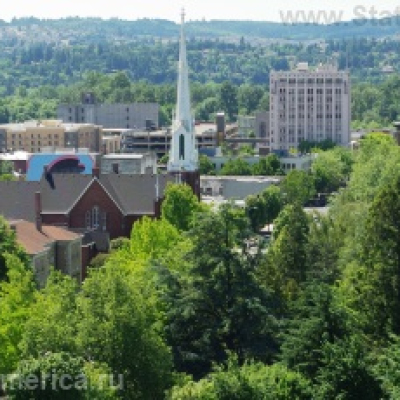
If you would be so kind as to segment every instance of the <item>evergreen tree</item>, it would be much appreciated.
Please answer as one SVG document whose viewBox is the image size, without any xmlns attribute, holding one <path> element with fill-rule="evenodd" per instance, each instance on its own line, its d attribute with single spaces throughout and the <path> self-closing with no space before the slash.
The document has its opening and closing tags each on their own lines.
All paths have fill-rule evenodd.
<svg viewBox="0 0 400 400">
<path fill-rule="evenodd" d="M 169 341 L 174 351 L 176 368 L 180 371 L 192 373 L 196 376 L 202 376 L 210 370 L 212 362 L 221 362 L 226 360 L 228 352 L 233 352 L 242 364 L 247 357 L 263 360 L 270 360 L 272 355 L 276 350 L 273 333 L 276 325 L 274 316 L 275 300 L 258 283 L 255 276 L 258 254 L 253 255 L 248 251 L 247 244 L 250 239 L 250 233 L 246 218 L 242 210 L 230 205 L 223 205 L 217 213 L 208 213 L 197 218 L 190 233 L 193 243 L 193 249 L 186 255 L 192 266 L 188 273 L 172 274 L 164 269 L 162 274 L 165 287 L 165 299 L 167 310 L 167 329 Z"/>
</svg>

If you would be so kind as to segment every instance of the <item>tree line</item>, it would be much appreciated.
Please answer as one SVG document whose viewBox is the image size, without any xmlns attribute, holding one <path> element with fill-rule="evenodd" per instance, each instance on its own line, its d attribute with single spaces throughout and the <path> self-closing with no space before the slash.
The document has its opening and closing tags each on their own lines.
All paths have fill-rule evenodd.
<svg viewBox="0 0 400 400">
<path fill-rule="evenodd" d="M 22 85 L 18 87 L 13 95 L 3 97 L 0 101 L 0 123 L 16 122 L 34 119 L 56 118 L 57 105 L 61 103 L 80 103 L 82 93 L 89 91 L 94 93 L 98 102 L 112 103 L 149 102 L 158 102 L 160 106 L 160 126 L 166 126 L 171 123 L 172 111 L 176 103 L 176 84 L 154 84 L 144 81 L 132 81 L 124 71 L 110 74 L 91 72 L 84 75 L 83 79 L 74 84 L 62 85 L 57 86 L 47 85 L 32 88 Z M 269 110 L 269 88 L 265 85 L 258 85 L 246 84 L 236 85 L 229 81 L 215 83 L 211 82 L 204 84 L 193 82 L 191 86 L 192 104 L 194 111 L 195 119 L 202 121 L 214 121 L 216 112 L 225 111 L 228 121 L 235 121 L 238 115 L 250 115 L 258 111 Z M 400 86 L 400 75 L 394 75 L 381 83 L 377 84 L 362 83 L 353 85 L 351 94 L 352 120 L 352 129 L 374 129 L 382 127 L 391 127 L 393 121 L 398 120 L 400 115 L 400 99 L 398 94 Z"/>
</svg>

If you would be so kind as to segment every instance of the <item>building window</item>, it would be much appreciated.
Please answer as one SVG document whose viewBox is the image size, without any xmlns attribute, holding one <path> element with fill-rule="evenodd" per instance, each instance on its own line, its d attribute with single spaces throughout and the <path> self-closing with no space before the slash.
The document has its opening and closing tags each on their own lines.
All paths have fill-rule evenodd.
<svg viewBox="0 0 400 400">
<path fill-rule="evenodd" d="M 87 229 L 91 229 L 95 230 L 99 228 L 100 224 L 100 210 L 98 206 L 94 206 L 91 210 L 86 211 L 85 216 L 85 224 Z"/>
<path fill-rule="evenodd" d="M 105 231 L 106 231 L 107 225 L 107 214 L 108 213 L 104 212 L 102 214 L 102 230 Z"/>
<path fill-rule="evenodd" d="M 86 229 L 91 229 L 91 212 L 88 210 L 86 213 L 85 217 L 85 221 Z"/>
<path fill-rule="evenodd" d="M 92 228 L 94 229 L 98 229 L 99 225 L 99 208 L 98 206 L 94 206 L 92 210 Z"/>
</svg>

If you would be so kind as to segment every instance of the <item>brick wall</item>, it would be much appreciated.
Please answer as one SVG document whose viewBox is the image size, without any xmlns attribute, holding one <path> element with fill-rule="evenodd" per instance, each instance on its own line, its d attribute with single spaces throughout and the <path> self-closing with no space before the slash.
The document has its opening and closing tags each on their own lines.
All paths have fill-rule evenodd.
<svg viewBox="0 0 400 400">
<path fill-rule="evenodd" d="M 94 181 L 87 191 L 78 202 L 70 213 L 69 218 L 69 227 L 73 229 L 86 229 L 86 212 L 92 210 L 94 206 L 98 206 L 100 210 L 99 221 L 101 225 L 102 222 L 102 216 L 105 211 L 106 215 L 106 231 L 109 232 L 111 239 L 126 235 L 125 234 L 125 230 L 123 226 L 123 216 L 121 211 L 96 180 Z"/>
</svg>

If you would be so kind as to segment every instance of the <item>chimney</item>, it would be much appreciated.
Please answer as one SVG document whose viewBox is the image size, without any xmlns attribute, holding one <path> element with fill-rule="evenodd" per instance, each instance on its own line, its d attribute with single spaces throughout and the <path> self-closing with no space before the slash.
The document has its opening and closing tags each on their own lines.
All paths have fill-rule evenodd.
<svg viewBox="0 0 400 400">
<path fill-rule="evenodd" d="M 36 229 L 41 232 L 42 230 L 42 219 L 41 214 L 42 210 L 41 193 L 39 192 L 35 192 L 35 211 L 36 225 Z"/>
<path fill-rule="evenodd" d="M 99 179 L 100 175 L 100 171 L 99 167 L 96 166 L 92 168 L 92 174 L 93 178 L 95 178 Z"/>
</svg>

